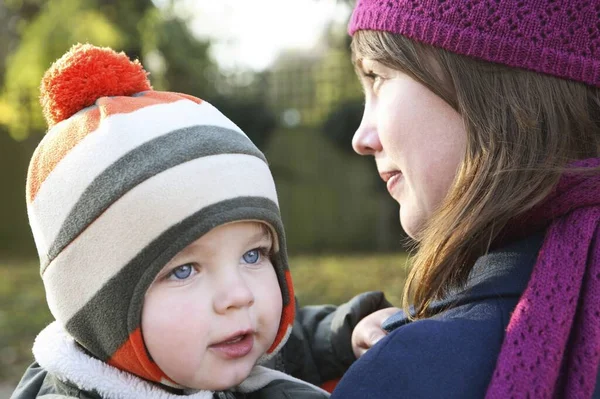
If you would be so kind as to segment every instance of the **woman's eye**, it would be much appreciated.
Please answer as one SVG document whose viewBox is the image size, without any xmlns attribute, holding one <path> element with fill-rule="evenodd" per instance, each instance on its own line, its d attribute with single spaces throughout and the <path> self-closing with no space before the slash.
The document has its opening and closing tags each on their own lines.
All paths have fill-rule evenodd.
<svg viewBox="0 0 600 399">
<path fill-rule="evenodd" d="M 374 90 L 380 85 L 383 79 L 382 76 L 372 71 L 367 71 L 369 72 L 364 72 L 363 75 L 366 81 L 368 82 L 370 87 Z"/>
<path fill-rule="evenodd" d="M 372 71 L 369 71 L 364 73 L 365 78 L 370 81 L 373 82 L 379 81 L 381 78 L 381 76 L 377 74 Z"/>
<path fill-rule="evenodd" d="M 169 278 L 177 280 L 184 280 L 188 278 L 193 274 L 191 273 L 195 270 L 191 264 L 186 264 L 177 267 L 170 272 L 168 276 Z"/>
<path fill-rule="evenodd" d="M 260 249 L 256 248 L 246 252 L 242 257 L 245 263 L 252 264 L 253 264 L 257 263 L 260 258 L 261 253 Z"/>
</svg>

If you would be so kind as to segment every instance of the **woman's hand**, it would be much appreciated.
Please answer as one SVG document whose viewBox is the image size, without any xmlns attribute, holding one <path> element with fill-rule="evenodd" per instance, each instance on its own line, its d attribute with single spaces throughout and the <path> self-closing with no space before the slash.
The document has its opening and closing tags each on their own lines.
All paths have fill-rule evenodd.
<svg viewBox="0 0 600 399">
<path fill-rule="evenodd" d="M 380 327 L 384 321 L 394 314 L 401 310 L 395 307 L 390 307 L 375 312 L 362 319 L 356 326 L 352 334 L 351 342 L 353 351 L 357 359 L 361 356 L 376 343 L 388 333 Z"/>
</svg>

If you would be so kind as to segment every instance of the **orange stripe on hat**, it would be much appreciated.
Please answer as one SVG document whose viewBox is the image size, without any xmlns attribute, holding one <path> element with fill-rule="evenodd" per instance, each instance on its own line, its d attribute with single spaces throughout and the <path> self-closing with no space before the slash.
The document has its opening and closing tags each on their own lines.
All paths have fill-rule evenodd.
<svg viewBox="0 0 600 399">
<path fill-rule="evenodd" d="M 162 383 L 166 380 L 176 385 L 172 380 L 167 377 L 153 361 L 149 359 L 143 340 L 141 329 L 137 328 L 130 335 L 128 339 L 113 355 L 106 363 L 125 371 L 130 372 L 147 380 Z"/>
<path fill-rule="evenodd" d="M 68 123 L 60 127 L 60 131 L 55 131 L 45 137 L 44 139 L 36 149 L 31 160 L 27 180 L 27 191 L 26 196 L 28 203 L 32 203 L 42 183 L 57 164 L 65 155 L 69 151 L 89 133 L 96 130 L 99 124 L 99 108 L 94 108 L 72 116 Z"/>
<path fill-rule="evenodd" d="M 286 283 L 289 296 L 287 305 L 283 307 L 282 314 L 279 329 L 277 333 L 276 337 L 273 343 L 267 352 L 268 354 L 272 352 L 277 349 L 279 345 L 284 338 L 289 326 L 290 328 L 293 324 L 295 316 L 295 298 L 291 275 L 290 271 L 286 269 L 285 274 Z"/>
<path fill-rule="evenodd" d="M 96 106 L 72 116 L 62 124 L 55 126 L 40 144 L 33 155 L 28 176 L 27 193 L 27 200 L 31 203 L 35 198 L 43 182 L 55 167 L 66 155 L 72 149 L 88 135 L 97 130 L 101 121 L 112 115 L 130 113 L 134 112 L 148 106 L 170 103 L 184 99 L 188 99 L 198 104 L 203 103 L 201 99 L 188 95 L 170 92 L 158 92 L 150 90 L 139 96 L 133 97 L 101 97 L 96 102 Z"/>
</svg>

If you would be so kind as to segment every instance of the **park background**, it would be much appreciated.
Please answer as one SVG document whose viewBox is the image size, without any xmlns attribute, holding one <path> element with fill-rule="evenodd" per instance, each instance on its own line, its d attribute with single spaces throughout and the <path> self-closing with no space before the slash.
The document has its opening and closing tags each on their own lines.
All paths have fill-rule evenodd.
<svg viewBox="0 0 600 399">
<path fill-rule="evenodd" d="M 398 208 L 378 177 L 373 159 L 357 156 L 351 149 L 351 138 L 360 121 L 363 105 L 362 94 L 351 63 L 346 26 L 353 0 L 86 0 L 0 0 L 0 397 L 7 397 L 28 364 L 32 361 L 31 346 L 36 333 L 52 320 L 47 307 L 25 206 L 25 179 L 30 156 L 46 130 L 38 100 L 40 78 L 51 63 L 79 41 L 121 50 L 134 59 L 139 58 L 149 72 L 154 89 L 189 93 L 212 103 L 239 125 L 267 155 L 276 181 L 288 241 L 292 274 L 300 304 L 340 303 L 365 290 L 383 290 L 391 301 L 399 305 L 407 267 L 406 238 L 398 224 Z"/>
</svg>

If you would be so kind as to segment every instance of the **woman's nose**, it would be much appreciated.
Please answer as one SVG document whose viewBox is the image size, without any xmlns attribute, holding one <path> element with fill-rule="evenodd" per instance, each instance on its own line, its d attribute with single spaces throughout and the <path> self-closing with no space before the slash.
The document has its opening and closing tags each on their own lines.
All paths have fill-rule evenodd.
<svg viewBox="0 0 600 399">
<path fill-rule="evenodd" d="M 361 155 L 373 155 L 383 149 L 376 127 L 371 121 L 369 117 L 368 111 L 365 107 L 365 111 L 360 125 L 353 137 L 352 142 L 352 146 L 355 152 Z"/>
<path fill-rule="evenodd" d="M 253 306 L 255 297 L 248 283 L 240 273 L 233 273 L 224 278 L 219 279 L 215 284 L 214 308 L 216 312 L 222 314 L 230 310 Z"/>
</svg>

